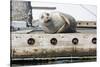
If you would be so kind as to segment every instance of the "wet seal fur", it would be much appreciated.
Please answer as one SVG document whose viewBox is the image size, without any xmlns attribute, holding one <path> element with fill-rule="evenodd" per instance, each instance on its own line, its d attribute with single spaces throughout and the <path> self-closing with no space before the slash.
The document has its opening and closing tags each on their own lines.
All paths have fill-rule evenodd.
<svg viewBox="0 0 100 67">
<path fill-rule="evenodd" d="M 77 23 L 75 19 L 73 18 L 75 17 L 70 16 L 70 15 L 59 12 L 54 12 L 48 13 L 44 12 L 46 13 L 42 13 L 41 17 L 40 15 L 40 20 L 42 27 L 43 31 L 46 33 L 72 33 L 76 32 L 76 27 Z"/>
</svg>

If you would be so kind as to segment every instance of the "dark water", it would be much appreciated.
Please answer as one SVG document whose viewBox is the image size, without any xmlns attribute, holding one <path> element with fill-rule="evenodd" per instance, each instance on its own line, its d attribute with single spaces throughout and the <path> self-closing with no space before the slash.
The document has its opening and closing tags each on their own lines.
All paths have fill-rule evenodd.
<svg viewBox="0 0 100 67">
<path fill-rule="evenodd" d="M 57 64 L 68 63 L 72 63 L 85 62 L 92 62 L 96 61 L 96 57 L 92 57 L 94 58 L 72 58 L 62 59 L 54 60 L 56 59 L 48 60 L 19 60 L 11 61 L 11 66 L 14 66 L 12 67 L 17 66 L 21 66 L 34 65 L 42 65 L 53 64 Z"/>
</svg>

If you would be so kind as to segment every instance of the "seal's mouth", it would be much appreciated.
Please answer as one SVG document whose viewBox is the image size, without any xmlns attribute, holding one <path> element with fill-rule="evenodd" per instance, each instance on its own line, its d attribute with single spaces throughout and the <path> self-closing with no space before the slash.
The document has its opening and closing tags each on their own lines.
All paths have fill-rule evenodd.
<svg viewBox="0 0 100 67">
<path fill-rule="evenodd" d="M 49 20 L 45 20 L 44 23 L 47 23 L 51 21 L 51 19 L 47 19 Z"/>
</svg>

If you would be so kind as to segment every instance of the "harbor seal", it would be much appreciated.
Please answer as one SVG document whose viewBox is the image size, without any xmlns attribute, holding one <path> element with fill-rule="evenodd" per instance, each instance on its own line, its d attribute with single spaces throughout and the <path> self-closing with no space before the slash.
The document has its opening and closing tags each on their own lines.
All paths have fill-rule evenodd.
<svg viewBox="0 0 100 67">
<path fill-rule="evenodd" d="M 46 33 L 71 33 L 76 32 L 76 26 L 77 24 L 75 19 L 71 16 L 70 15 L 59 12 L 53 12 L 49 13 L 45 12 L 41 14 L 43 15 L 40 16 L 40 20 L 42 27 L 43 31 Z"/>
</svg>

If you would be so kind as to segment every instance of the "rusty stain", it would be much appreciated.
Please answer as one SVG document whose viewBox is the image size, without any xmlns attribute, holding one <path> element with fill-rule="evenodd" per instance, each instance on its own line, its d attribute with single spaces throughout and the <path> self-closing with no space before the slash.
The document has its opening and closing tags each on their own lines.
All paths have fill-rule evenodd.
<svg viewBox="0 0 100 67">
<path fill-rule="evenodd" d="M 37 50 L 39 49 L 34 49 L 35 52 L 39 51 Z"/>
<path fill-rule="evenodd" d="M 41 36 L 37 36 L 40 38 L 41 38 Z"/>
<path fill-rule="evenodd" d="M 43 53 L 45 54 L 46 52 L 44 49 Z"/>
<path fill-rule="evenodd" d="M 73 56 L 73 55 L 77 55 L 77 56 L 79 55 L 79 56 L 84 56 L 84 55 L 95 55 L 95 51 L 96 51 L 95 49 L 97 48 L 94 48 L 93 50 L 91 46 L 90 50 L 88 50 L 88 48 L 86 49 L 85 48 L 79 48 L 78 47 L 77 48 L 75 47 L 75 49 L 73 50 L 73 49 L 70 49 L 71 47 L 69 48 L 68 47 L 50 48 L 48 50 L 47 48 L 44 49 L 44 48 L 38 48 L 36 49 L 35 47 L 33 50 L 35 50 L 35 52 L 31 50 L 29 51 L 29 50 L 20 50 L 20 49 L 17 49 L 17 52 L 16 53 L 14 53 L 13 57 L 34 57 L 35 58 L 35 57 L 40 57 L 41 58 L 41 57 L 44 57 L 45 58 L 45 57 L 61 57 L 62 55 L 63 57 L 72 55 Z M 39 51 L 37 52 L 37 49 L 39 49 Z M 89 53 L 89 54 L 86 54 Z M 75 50 L 76 50 L 76 51 Z M 74 52 L 75 51 L 75 52 Z"/>
</svg>

